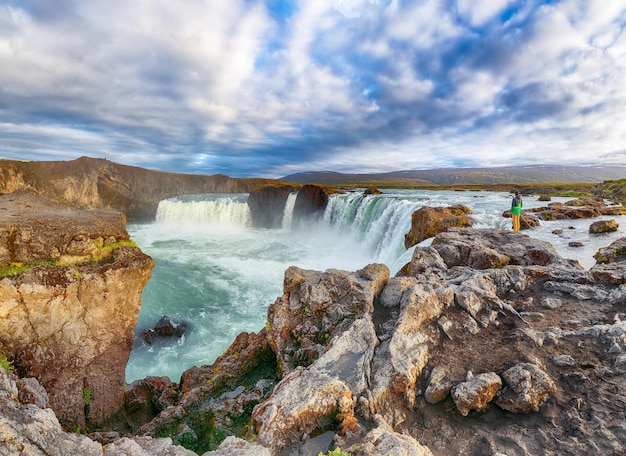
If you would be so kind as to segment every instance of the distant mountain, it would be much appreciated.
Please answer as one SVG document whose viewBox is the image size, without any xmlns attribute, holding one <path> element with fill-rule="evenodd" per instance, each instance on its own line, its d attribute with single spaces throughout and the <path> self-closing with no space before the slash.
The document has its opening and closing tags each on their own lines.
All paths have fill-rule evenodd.
<svg viewBox="0 0 626 456">
<path fill-rule="evenodd" d="M 421 170 L 412 170 L 370 174 L 346 174 L 328 171 L 299 173 L 286 176 L 280 179 L 290 182 L 302 184 L 313 183 L 338 186 L 350 185 L 357 186 L 406 186 L 410 187 L 429 186 L 478 185 L 517 184 L 576 183 L 599 183 L 609 180 L 626 178 L 626 165 L 565 166 L 555 165 L 532 165 L 528 166 L 486 168 L 452 168 Z"/>
</svg>

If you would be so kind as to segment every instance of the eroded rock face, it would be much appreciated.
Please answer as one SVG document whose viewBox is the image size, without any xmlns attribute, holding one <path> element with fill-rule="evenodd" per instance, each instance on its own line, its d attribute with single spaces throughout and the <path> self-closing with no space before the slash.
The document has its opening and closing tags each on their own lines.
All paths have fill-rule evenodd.
<svg viewBox="0 0 626 456">
<path fill-rule="evenodd" d="M 72 454 L 90 456 L 102 456 L 102 446 L 82 434 L 64 433 L 52 409 L 44 408 L 30 404 L 26 405 L 21 403 L 18 398 L 18 390 L 16 382 L 16 376 L 0 368 L 0 454 L 4 455 L 33 454 Z"/>
<path fill-rule="evenodd" d="M 255 226 L 267 228 L 275 228 L 281 226 L 283 218 L 285 205 L 289 194 L 298 190 L 298 186 L 289 184 L 269 184 L 250 191 L 247 201 L 250 211 L 252 222 Z"/>
<path fill-rule="evenodd" d="M 425 206 L 419 209 L 412 214 L 412 222 L 410 231 L 405 236 L 405 240 L 404 244 L 407 249 L 452 227 L 467 227 L 472 226 L 473 220 L 467 216 L 472 213 L 470 209 L 462 204 L 446 207 L 433 207 Z"/>
<path fill-rule="evenodd" d="M 18 191 L 26 191 L 46 196 L 73 208 L 90 209 L 112 209 L 122 212 L 131 220 L 153 220 L 160 200 L 183 194 L 246 192 L 258 184 L 258 179 L 254 183 L 247 180 L 233 178 L 223 175 L 204 176 L 169 173 L 122 165 L 103 159 L 82 157 L 69 161 L 36 161 L 28 162 L 0 160 L 0 194 Z"/>
<path fill-rule="evenodd" d="M 122 438 L 116 437 L 103 448 L 102 444 L 80 433 L 71 433 L 63 430 L 53 410 L 37 402 L 25 400 L 34 390 L 45 397 L 45 391 L 34 378 L 18 378 L 15 374 L 0 368 L 0 456 L 25 455 L 55 455 L 114 456 L 122 455 L 129 456 L 151 456 L 158 455 L 181 456 L 192 456 L 196 454 L 182 447 L 173 445 L 171 439 L 155 439 L 143 437 Z"/>
<path fill-rule="evenodd" d="M 324 186 L 312 184 L 306 184 L 301 187 L 297 195 L 294 207 L 294 216 L 296 220 L 301 220 L 322 213 L 326 207 L 330 195 L 338 192 L 337 190 Z"/>
<path fill-rule="evenodd" d="M 241 333 L 226 351 L 211 365 L 192 368 L 183 373 L 180 384 L 169 387 L 149 396 L 150 404 L 146 404 L 150 409 L 143 408 L 144 412 L 155 411 L 159 415 L 146 418 L 143 423 L 138 423 L 139 416 L 135 413 L 129 413 L 127 420 L 136 427 L 141 426 L 137 433 L 154 437 L 171 437 L 176 444 L 183 445 L 201 454 L 206 451 L 216 449 L 226 435 L 245 436 L 250 420 L 253 407 L 266 398 L 276 379 L 276 354 L 270 349 L 265 328 L 258 333 Z M 126 402 L 126 408 L 139 406 Z M 155 389 L 149 388 L 149 393 Z M 229 450 L 235 447 L 228 446 Z"/>
<path fill-rule="evenodd" d="M 122 213 L 102 210 L 97 211 L 73 210 L 47 199 L 24 193 L 15 193 L 0 196 L 0 266 L 6 266 L 12 263 L 35 264 L 51 260 L 62 260 L 68 263 L 79 262 L 98 254 L 98 250 L 111 243 L 128 240 L 129 236 L 125 229 L 126 219 Z"/>
<path fill-rule="evenodd" d="M 0 220 L 0 231 L 15 233 L 7 238 L 9 257 L 4 256 L 4 261 L 33 267 L 17 275 L 0 278 L 0 350 L 12 359 L 21 375 L 35 378 L 47 389 L 50 404 L 63 424 L 71 428 L 101 422 L 123 404 L 125 368 L 130 353 L 141 302 L 142 291 L 150 277 L 153 261 L 136 247 L 112 247 L 109 253 L 103 253 L 108 243 L 128 240 L 123 214 L 99 212 L 77 211 L 73 220 L 73 211 L 58 208 L 49 201 L 7 195 L 0 198 L 5 209 Z M 75 261 L 63 262 L 63 255 L 73 257 Z M 55 264 L 38 264 L 44 260 L 57 260 Z M 33 214 L 47 204 L 51 209 Z M 51 227 L 49 232 L 41 226 Z"/>
<path fill-rule="evenodd" d="M 375 299 L 387 282 L 390 270 L 384 265 L 370 265 L 354 274 L 332 269 L 322 273 L 291 267 L 285 272 L 284 294 L 268 309 L 269 339 L 274 352 L 278 354 L 278 361 L 281 374 L 286 375 L 298 366 L 308 366 L 319 358 L 332 338 L 344 331 L 356 319 L 372 312 Z"/>
</svg>

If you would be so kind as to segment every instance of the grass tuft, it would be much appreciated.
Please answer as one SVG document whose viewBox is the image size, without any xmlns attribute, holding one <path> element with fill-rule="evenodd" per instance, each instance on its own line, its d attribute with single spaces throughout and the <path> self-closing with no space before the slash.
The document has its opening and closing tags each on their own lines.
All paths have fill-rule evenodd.
<svg viewBox="0 0 626 456">
<path fill-rule="evenodd" d="M 0 368 L 3 368 L 9 372 L 13 370 L 13 365 L 11 361 L 4 355 L 0 353 Z"/>
</svg>

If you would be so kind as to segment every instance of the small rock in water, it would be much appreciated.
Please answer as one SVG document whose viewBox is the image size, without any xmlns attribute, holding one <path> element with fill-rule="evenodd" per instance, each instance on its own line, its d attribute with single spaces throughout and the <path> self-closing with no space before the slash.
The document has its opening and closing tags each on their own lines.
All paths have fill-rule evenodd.
<svg viewBox="0 0 626 456">
<path fill-rule="evenodd" d="M 148 344 L 152 344 L 156 339 L 166 337 L 173 337 L 180 338 L 185 334 L 187 326 L 186 323 L 175 324 L 168 316 L 163 316 L 156 324 L 153 328 L 146 330 L 143 334 L 143 338 Z"/>
</svg>

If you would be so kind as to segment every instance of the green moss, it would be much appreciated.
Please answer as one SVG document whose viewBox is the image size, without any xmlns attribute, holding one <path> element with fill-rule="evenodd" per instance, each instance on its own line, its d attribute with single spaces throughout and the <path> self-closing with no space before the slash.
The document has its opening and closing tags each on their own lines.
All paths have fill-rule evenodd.
<svg viewBox="0 0 626 456">
<path fill-rule="evenodd" d="M 87 388 L 83 388 L 83 400 L 85 405 L 87 406 L 89 405 L 92 398 L 92 392 L 90 388 L 86 387 Z"/>
<path fill-rule="evenodd" d="M 3 368 L 8 371 L 12 371 L 13 367 L 12 363 L 5 355 L 1 354 L 0 355 L 0 368 Z"/>
<path fill-rule="evenodd" d="M 19 275 L 33 268 L 40 266 L 55 266 L 59 265 L 59 260 L 47 260 L 34 264 L 24 264 L 21 262 L 14 262 L 6 266 L 0 267 L 0 278 Z M 96 248 L 92 256 L 91 260 L 97 262 L 109 256 L 113 250 L 119 247 L 137 247 L 137 244 L 131 240 L 125 240 L 104 245 L 102 243 L 96 244 Z M 81 278 L 80 272 L 76 269 L 75 275 L 77 279 Z"/>
<path fill-rule="evenodd" d="M 121 241 L 105 245 L 96 245 L 98 250 L 93 256 L 93 261 L 98 261 L 109 256 L 113 250 L 119 247 L 137 247 L 137 245 L 134 241 L 130 240 Z"/>
<path fill-rule="evenodd" d="M 0 278 L 10 276 L 15 276 L 23 273 L 35 267 L 40 266 L 48 265 L 55 266 L 58 264 L 58 261 L 49 260 L 35 264 L 24 264 L 21 262 L 14 262 L 7 266 L 0 267 Z"/>
<path fill-rule="evenodd" d="M 320 452 L 318 455 L 319 456 L 351 456 L 350 453 L 345 452 L 339 448 L 335 448 L 337 449 L 330 451 L 324 455 L 324 454 Z"/>
</svg>

